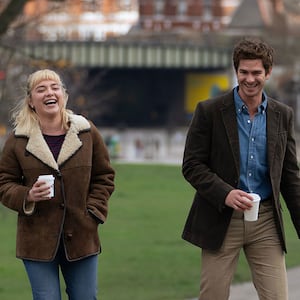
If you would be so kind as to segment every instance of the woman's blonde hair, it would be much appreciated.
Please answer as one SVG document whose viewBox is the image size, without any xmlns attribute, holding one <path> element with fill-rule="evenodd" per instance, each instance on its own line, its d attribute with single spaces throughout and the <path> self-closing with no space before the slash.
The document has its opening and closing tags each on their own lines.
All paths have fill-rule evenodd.
<svg viewBox="0 0 300 300">
<path fill-rule="evenodd" d="M 62 122 L 63 128 L 68 129 L 68 114 L 72 113 L 72 111 L 66 108 L 68 98 L 68 94 L 60 77 L 55 71 L 47 69 L 42 69 L 44 70 L 39 70 L 29 75 L 27 81 L 25 95 L 22 101 L 18 104 L 14 110 L 12 115 L 12 119 L 14 127 L 19 126 L 23 128 L 29 132 L 35 125 L 39 123 L 39 119 L 37 114 L 35 112 L 30 106 L 31 94 L 32 89 L 39 83 L 44 80 L 52 80 L 58 83 L 61 87 L 63 92 L 63 96 L 64 104 L 61 110 Z"/>
</svg>

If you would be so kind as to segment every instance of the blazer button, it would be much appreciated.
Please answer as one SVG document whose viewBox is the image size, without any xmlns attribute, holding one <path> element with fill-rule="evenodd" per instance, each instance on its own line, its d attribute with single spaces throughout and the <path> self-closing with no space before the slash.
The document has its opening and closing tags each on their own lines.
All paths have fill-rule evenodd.
<svg viewBox="0 0 300 300">
<path fill-rule="evenodd" d="M 59 205 L 61 209 L 64 209 L 65 208 L 65 204 L 64 203 L 60 203 L 60 205 Z"/>
</svg>

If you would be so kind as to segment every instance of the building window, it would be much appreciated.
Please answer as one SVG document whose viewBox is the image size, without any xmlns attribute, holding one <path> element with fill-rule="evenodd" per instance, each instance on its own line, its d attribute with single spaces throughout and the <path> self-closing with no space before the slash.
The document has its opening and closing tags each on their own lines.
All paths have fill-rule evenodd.
<svg viewBox="0 0 300 300">
<path fill-rule="evenodd" d="M 159 16 L 163 15 L 164 11 L 164 1 L 162 0 L 156 0 L 154 4 L 155 5 L 154 7 L 155 15 L 159 15 Z"/>
<path fill-rule="evenodd" d="M 119 9 L 122 10 L 128 10 L 137 9 L 137 0 L 120 0 L 118 1 L 119 3 Z"/>
<path fill-rule="evenodd" d="M 180 16 L 186 16 L 187 14 L 187 1 L 185 0 L 179 0 L 178 3 L 177 14 Z"/>
<path fill-rule="evenodd" d="M 204 9 L 203 14 L 203 19 L 206 21 L 211 21 L 212 19 L 212 6 L 211 2 L 213 1 L 209 0 L 203 0 L 203 5 Z"/>
<path fill-rule="evenodd" d="M 100 3 L 98 3 L 102 1 L 96 0 L 83 0 L 82 3 L 83 7 L 83 11 L 89 11 L 93 12 L 98 11 L 100 7 Z"/>
</svg>

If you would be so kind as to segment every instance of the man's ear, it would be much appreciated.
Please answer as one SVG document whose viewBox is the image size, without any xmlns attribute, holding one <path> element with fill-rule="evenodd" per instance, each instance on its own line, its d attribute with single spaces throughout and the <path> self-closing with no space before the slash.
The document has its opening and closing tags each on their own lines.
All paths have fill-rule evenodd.
<svg viewBox="0 0 300 300">
<path fill-rule="evenodd" d="M 270 66 L 269 71 L 270 72 L 266 73 L 266 79 L 268 80 L 270 78 L 272 71 L 272 66 L 271 68 Z"/>
</svg>

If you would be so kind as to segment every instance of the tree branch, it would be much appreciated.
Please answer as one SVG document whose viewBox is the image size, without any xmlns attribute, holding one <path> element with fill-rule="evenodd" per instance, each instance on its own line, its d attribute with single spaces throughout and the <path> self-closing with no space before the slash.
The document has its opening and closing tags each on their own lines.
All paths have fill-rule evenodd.
<svg viewBox="0 0 300 300">
<path fill-rule="evenodd" d="M 1 36 L 6 33 L 10 25 L 16 18 L 16 17 L 22 13 L 24 6 L 28 0 L 11 0 L 6 7 L 2 12 L 0 15 L 0 36 Z"/>
</svg>

